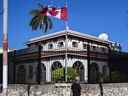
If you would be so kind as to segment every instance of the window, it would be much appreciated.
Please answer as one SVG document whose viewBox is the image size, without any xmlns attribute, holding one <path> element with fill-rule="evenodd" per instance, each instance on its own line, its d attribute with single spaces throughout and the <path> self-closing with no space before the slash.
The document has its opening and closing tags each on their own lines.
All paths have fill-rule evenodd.
<svg viewBox="0 0 128 96">
<path fill-rule="evenodd" d="M 83 49 L 87 49 L 87 44 L 83 44 Z"/>
<path fill-rule="evenodd" d="M 64 43 L 63 42 L 59 42 L 58 45 L 58 47 L 64 47 Z"/>
<path fill-rule="evenodd" d="M 72 42 L 72 46 L 74 47 L 78 47 L 78 43 L 76 42 Z"/>
<path fill-rule="evenodd" d="M 20 65 L 18 68 L 17 73 L 17 82 L 20 83 L 25 83 L 26 77 L 26 69 L 24 65 Z"/>
<path fill-rule="evenodd" d="M 48 49 L 53 49 L 53 44 L 48 44 Z"/>
<path fill-rule="evenodd" d="M 44 45 L 41 45 L 41 49 L 42 51 L 44 47 L 42 46 Z"/>
<path fill-rule="evenodd" d="M 97 49 L 96 48 L 96 46 L 92 46 L 93 50 Z"/>
<path fill-rule="evenodd" d="M 105 52 L 106 50 L 106 48 L 102 47 L 102 52 Z"/>
</svg>

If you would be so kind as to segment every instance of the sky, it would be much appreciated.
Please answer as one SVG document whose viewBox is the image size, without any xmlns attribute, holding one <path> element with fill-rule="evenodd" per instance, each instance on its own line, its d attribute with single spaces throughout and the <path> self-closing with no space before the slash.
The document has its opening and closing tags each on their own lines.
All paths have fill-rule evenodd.
<svg viewBox="0 0 128 96">
<path fill-rule="evenodd" d="M 70 29 L 73 30 L 92 35 L 97 36 L 103 32 L 105 32 L 109 35 L 109 39 L 116 42 L 120 43 L 122 45 L 123 51 L 127 51 L 128 53 L 128 0 L 68 0 L 68 2 L 69 20 L 68 21 Z M 64 5 L 64 0 L 9 0 L 9 10 L 8 17 L 9 15 L 8 22 L 8 30 L 9 46 L 10 48 L 19 49 L 23 48 L 25 47 L 25 43 L 31 38 L 47 34 L 65 29 L 65 26 L 63 21 L 53 18 L 52 17 L 53 23 L 53 29 L 49 31 L 50 32 L 44 34 L 41 30 L 33 31 L 32 31 L 30 26 L 29 25 L 30 19 L 31 21 L 30 10 L 38 8 L 38 3 L 40 3 L 44 5 L 51 5 L 55 6 L 60 7 Z M 2 13 L 0 16 L 0 47 L 2 47 L 2 40 L 3 36 L 2 27 Z M 4 1 L 0 0 L 0 13 L 1 13 L 3 6 L 3 2 Z"/>
</svg>

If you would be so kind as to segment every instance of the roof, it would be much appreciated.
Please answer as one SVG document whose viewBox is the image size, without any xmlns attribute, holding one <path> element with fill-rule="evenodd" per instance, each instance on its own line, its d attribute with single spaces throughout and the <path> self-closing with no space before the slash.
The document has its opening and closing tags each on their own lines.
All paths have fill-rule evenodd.
<svg viewBox="0 0 128 96">
<path fill-rule="evenodd" d="M 98 38 L 98 37 L 87 34 L 78 32 L 77 31 L 69 30 L 64 30 L 62 31 L 61 31 L 53 33 L 46 35 L 41 36 L 29 39 L 27 43 L 28 44 L 41 41 L 54 38 L 61 36 L 66 35 L 66 33 L 70 35 L 76 36 L 77 37 L 81 37 L 86 39 L 95 41 L 105 43 L 109 43 L 112 41 L 106 41 Z"/>
</svg>

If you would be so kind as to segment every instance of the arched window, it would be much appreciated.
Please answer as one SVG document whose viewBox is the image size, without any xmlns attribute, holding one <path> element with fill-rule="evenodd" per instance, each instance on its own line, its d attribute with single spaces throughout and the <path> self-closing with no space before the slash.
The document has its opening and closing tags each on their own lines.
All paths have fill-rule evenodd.
<svg viewBox="0 0 128 96">
<path fill-rule="evenodd" d="M 53 44 L 48 44 L 48 49 L 53 49 Z"/>
<path fill-rule="evenodd" d="M 62 68 L 62 66 L 60 62 L 58 61 L 54 62 L 53 62 L 51 69 L 52 75 L 52 81 L 58 81 L 62 79 L 63 78 L 65 77 L 62 77 L 63 75 L 62 71 L 59 71 L 59 68 Z"/>
<path fill-rule="evenodd" d="M 82 63 L 83 62 L 77 61 L 73 64 L 73 68 L 76 69 L 77 73 L 79 74 L 80 80 L 80 81 L 84 81 L 84 67 Z"/>
<path fill-rule="evenodd" d="M 85 43 L 83 43 L 83 49 L 87 49 L 87 44 Z"/>
<path fill-rule="evenodd" d="M 99 69 L 97 63 L 93 62 L 95 63 L 90 64 L 89 68 L 90 66 L 89 70 L 90 68 L 89 72 L 89 76 L 90 78 L 89 79 L 91 83 L 97 83 L 99 78 L 98 77 L 99 73 Z"/>
<path fill-rule="evenodd" d="M 78 42 L 73 41 L 72 44 L 73 47 L 78 47 Z"/>
<path fill-rule="evenodd" d="M 29 65 L 29 73 L 28 77 L 29 79 L 33 79 L 33 66 Z"/>
<path fill-rule="evenodd" d="M 64 47 L 64 43 L 62 41 L 57 43 L 59 44 L 57 45 L 60 49 L 60 47 Z"/>
<path fill-rule="evenodd" d="M 46 80 L 46 68 L 44 64 L 42 62 L 41 67 L 41 82 L 45 82 Z"/>
<path fill-rule="evenodd" d="M 107 65 L 104 65 L 102 71 L 103 69 L 103 78 L 104 82 L 108 81 L 109 79 L 109 70 Z"/>
<path fill-rule="evenodd" d="M 26 78 L 26 69 L 24 65 L 20 65 L 17 70 L 17 83 L 27 83 L 25 82 Z"/>
<path fill-rule="evenodd" d="M 102 52 L 104 52 L 106 51 L 106 48 L 102 47 L 101 51 L 102 49 Z"/>
<path fill-rule="evenodd" d="M 96 46 L 92 46 L 93 50 L 96 50 Z"/>
<path fill-rule="evenodd" d="M 53 62 L 52 66 L 52 70 L 54 70 L 58 68 L 62 68 L 62 66 L 60 62 L 58 61 L 54 62 Z"/>
</svg>

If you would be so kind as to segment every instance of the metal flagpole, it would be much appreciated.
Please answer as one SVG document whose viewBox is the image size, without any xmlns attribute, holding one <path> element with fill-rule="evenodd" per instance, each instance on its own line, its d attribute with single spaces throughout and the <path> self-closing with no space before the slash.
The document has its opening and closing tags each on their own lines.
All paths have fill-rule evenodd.
<svg viewBox="0 0 128 96">
<path fill-rule="evenodd" d="M 2 84 L 3 88 L 3 96 L 7 96 L 7 91 L 8 77 L 8 0 L 3 0 L 3 86 Z"/>
<path fill-rule="evenodd" d="M 67 41 L 68 37 L 67 35 L 68 31 L 67 33 L 68 30 L 66 30 L 66 34 L 65 37 L 66 35 L 65 40 L 65 52 L 66 50 L 65 55 L 65 80 L 67 83 L 67 63 L 68 65 L 67 58 L 68 60 L 67 55 L 68 47 L 67 49 L 68 45 L 68 39 Z"/>
<path fill-rule="evenodd" d="M 68 35 L 67 37 L 69 28 L 68 24 L 68 21 L 66 19 L 65 21 L 65 25 L 66 31 L 65 44 L 65 50 L 66 48 L 65 52 L 66 50 L 65 55 L 65 80 L 67 83 L 67 68 L 68 60 L 67 62 L 68 58 L 67 52 L 68 50 Z M 65 0 L 65 5 L 66 9 L 68 5 L 67 3 L 67 0 Z"/>
</svg>

